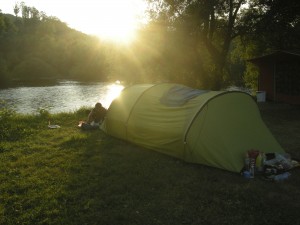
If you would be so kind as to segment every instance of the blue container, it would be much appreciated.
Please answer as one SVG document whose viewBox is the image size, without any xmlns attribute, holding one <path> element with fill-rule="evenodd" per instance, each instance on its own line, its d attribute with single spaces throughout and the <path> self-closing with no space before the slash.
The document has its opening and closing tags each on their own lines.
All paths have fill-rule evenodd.
<svg viewBox="0 0 300 225">
<path fill-rule="evenodd" d="M 252 178 L 251 175 L 250 171 L 244 171 L 243 173 L 243 177 L 248 179 Z"/>
</svg>

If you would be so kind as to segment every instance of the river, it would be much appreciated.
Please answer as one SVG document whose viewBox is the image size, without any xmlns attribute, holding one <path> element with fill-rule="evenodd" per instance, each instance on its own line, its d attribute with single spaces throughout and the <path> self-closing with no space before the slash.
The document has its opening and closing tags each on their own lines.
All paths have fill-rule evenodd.
<svg viewBox="0 0 300 225">
<path fill-rule="evenodd" d="M 0 100 L 2 101 L 0 107 L 5 105 L 5 107 L 15 110 L 17 113 L 26 114 L 38 113 L 40 109 L 45 109 L 51 113 L 72 112 L 82 107 L 93 107 L 96 102 L 101 102 L 104 107 L 108 108 L 113 99 L 117 97 L 124 87 L 124 86 L 118 83 L 105 83 L 101 82 L 95 83 L 85 83 L 74 81 L 61 81 L 56 85 L 52 86 L 30 87 L 17 87 L 4 89 L 0 89 Z"/>
</svg>

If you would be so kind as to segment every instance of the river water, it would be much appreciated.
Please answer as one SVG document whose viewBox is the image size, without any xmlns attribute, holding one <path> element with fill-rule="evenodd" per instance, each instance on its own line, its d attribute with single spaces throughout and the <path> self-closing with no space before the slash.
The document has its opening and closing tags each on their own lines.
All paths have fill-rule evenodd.
<svg viewBox="0 0 300 225">
<path fill-rule="evenodd" d="M 0 107 L 5 105 L 7 107 L 14 110 L 19 113 L 24 114 L 38 113 L 42 108 L 52 113 L 67 112 L 72 112 L 82 107 L 93 107 L 96 102 L 101 102 L 104 107 L 108 108 L 113 99 L 117 97 L 124 87 L 118 83 L 84 83 L 73 81 L 61 81 L 56 85 L 52 86 L 34 87 L 17 87 L 5 89 L 0 89 Z"/>
</svg>

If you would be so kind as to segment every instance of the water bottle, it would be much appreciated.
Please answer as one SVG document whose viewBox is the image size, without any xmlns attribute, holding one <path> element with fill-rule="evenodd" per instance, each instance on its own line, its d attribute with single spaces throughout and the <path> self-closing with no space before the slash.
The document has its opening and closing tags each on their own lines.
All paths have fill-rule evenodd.
<svg viewBox="0 0 300 225">
<path fill-rule="evenodd" d="M 246 171 L 250 171 L 250 161 L 249 154 L 247 153 L 245 154 L 244 163 L 244 167 Z"/>
<path fill-rule="evenodd" d="M 286 173 L 279 174 L 275 176 L 274 175 L 274 179 L 273 177 L 274 181 L 278 182 L 281 181 L 287 180 L 290 176 L 291 174 L 288 172 L 284 172 Z"/>
<path fill-rule="evenodd" d="M 255 159 L 251 158 L 250 161 L 250 178 L 254 178 L 255 170 Z"/>
<path fill-rule="evenodd" d="M 265 157 L 263 152 L 260 152 L 257 157 L 256 160 L 256 168 L 258 172 L 262 172 L 263 171 L 264 163 L 265 160 L 264 159 Z"/>
</svg>

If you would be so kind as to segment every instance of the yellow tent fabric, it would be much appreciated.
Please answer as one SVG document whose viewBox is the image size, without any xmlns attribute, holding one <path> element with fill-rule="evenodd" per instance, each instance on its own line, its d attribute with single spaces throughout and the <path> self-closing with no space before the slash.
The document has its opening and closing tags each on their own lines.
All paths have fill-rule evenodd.
<svg viewBox="0 0 300 225">
<path fill-rule="evenodd" d="M 250 95 L 242 92 L 203 91 L 192 89 L 182 85 L 176 84 L 165 83 L 163 84 L 145 84 L 135 85 L 128 87 L 123 90 L 118 98 L 113 101 L 108 110 L 107 115 L 102 125 L 102 129 L 107 133 L 113 136 L 162 153 L 179 158 L 189 162 L 202 164 L 234 172 L 240 172 L 243 166 L 243 158 L 247 150 L 254 149 L 260 150 L 266 152 L 285 152 L 275 139 L 262 120 L 256 103 Z"/>
</svg>

